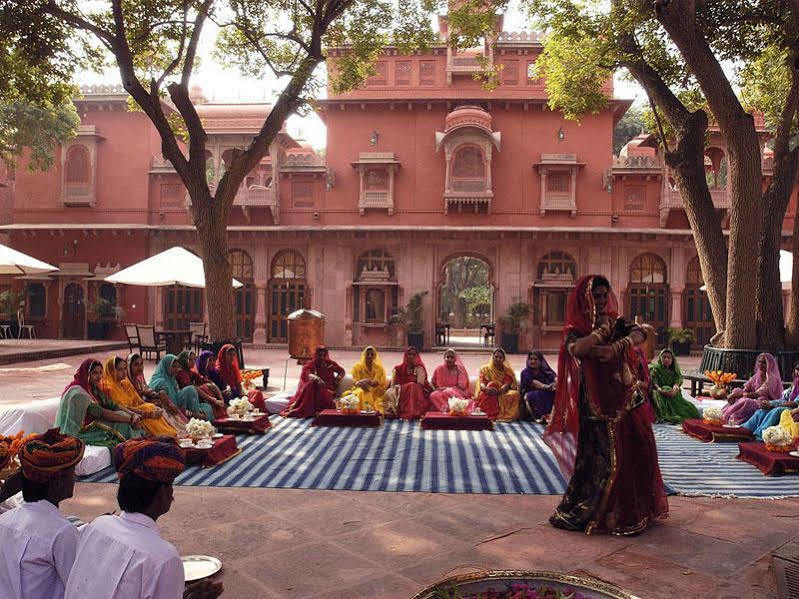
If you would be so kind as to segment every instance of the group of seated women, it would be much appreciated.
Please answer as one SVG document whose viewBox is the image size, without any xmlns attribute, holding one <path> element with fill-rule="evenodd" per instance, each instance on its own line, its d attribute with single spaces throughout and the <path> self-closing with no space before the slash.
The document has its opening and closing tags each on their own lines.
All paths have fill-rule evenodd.
<svg viewBox="0 0 799 599">
<path fill-rule="evenodd" d="M 422 418 L 427 411 L 447 411 L 450 398 L 468 399 L 468 411 L 479 407 L 491 420 L 510 421 L 522 418 L 543 421 L 547 418 L 554 402 L 555 375 L 541 352 L 529 352 L 519 385 L 514 372 L 507 362 L 505 352 L 500 348 L 494 350 L 490 362 L 480 369 L 478 381 L 474 389 L 464 365 L 454 350 L 448 348 L 443 355 L 443 362 L 437 366 L 430 377 L 417 349 L 411 346 L 404 353 L 402 362 L 393 367 L 390 381 L 375 347 L 369 346 L 364 349 L 359 360 L 352 368 L 352 387 L 344 393 L 356 397 L 362 411 L 374 410 L 386 417 L 410 420 Z M 330 358 L 328 348 L 318 347 L 312 360 L 303 367 L 298 388 L 282 415 L 288 417 L 309 418 L 323 410 L 336 408 L 336 393 L 346 371 Z"/>
<path fill-rule="evenodd" d="M 226 405 L 234 398 L 247 397 L 254 406 L 266 411 L 263 395 L 258 391 L 244 392 L 236 349 L 231 345 L 224 345 L 215 357 L 211 351 L 203 351 L 198 358 L 191 351 L 183 351 L 179 355 L 167 354 L 159 361 L 148 383 L 145 378 L 143 359 L 139 353 L 132 353 L 126 358 L 111 356 L 104 363 L 91 358 L 83 362 L 63 392 L 55 423 L 63 434 L 76 436 L 87 444 L 111 447 L 128 439 L 146 436 L 177 436 L 185 433 L 185 426 L 190 418 L 209 419 L 220 418 L 226 416 Z"/>
<path fill-rule="evenodd" d="M 794 438 L 799 438 L 799 361 L 793 364 L 792 385 L 784 390 L 777 361 L 771 354 L 763 353 L 758 356 L 754 375 L 745 383 L 744 387 L 733 391 L 728 398 L 728 404 L 722 412 L 725 423 L 738 424 L 751 431 L 756 438 L 762 440 L 762 433 L 766 428 L 778 425 L 790 431 Z"/>
</svg>

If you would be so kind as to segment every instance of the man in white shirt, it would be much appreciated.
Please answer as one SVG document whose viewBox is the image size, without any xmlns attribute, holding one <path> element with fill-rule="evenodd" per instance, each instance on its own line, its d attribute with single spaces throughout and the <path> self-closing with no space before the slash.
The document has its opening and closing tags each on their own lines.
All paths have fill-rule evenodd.
<svg viewBox="0 0 799 599">
<path fill-rule="evenodd" d="M 66 582 L 74 562 L 78 540 L 78 530 L 58 510 L 58 503 L 73 496 L 75 478 L 74 467 L 83 457 L 84 443 L 76 437 L 61 435 L 56 428 L 25 442 L 19 453 L 21 471 L 7 480 L 2 491 L 3 497 L 14 493 L 21 487 L 24 503 L 0 515 L 0 595 L 5 599 L 63 599 Z"/>
<path fill-rule="evenodd" d="M 222 593 L 221 583 L 206 581 L 185 588 L 182 562 L 176 548 L 160 536 L 155 524 L 156 519 L 169 511 L 173 500 L 173 480 L 185 468 L 184 454 L 173 438 L 160 437 L 127 441 L 114 448 L 114 463 L 120 478 L 117 499 L 122 512 L 119 516 L 101 516 L 83 528 L 74 565 L 66 587 L 65 599 L 179 599 L 184 598 L 213 599 Z"/>
</svg>

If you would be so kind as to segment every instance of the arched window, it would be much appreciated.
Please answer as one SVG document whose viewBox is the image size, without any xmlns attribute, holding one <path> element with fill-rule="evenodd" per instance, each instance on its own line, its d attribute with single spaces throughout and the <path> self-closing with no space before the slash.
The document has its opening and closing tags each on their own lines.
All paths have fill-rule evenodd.
<svg viewBox="0 0 799 599">
<path fill-rule="evenodd" d="M 669 309 L 671 298 L 670 290 L 667 281 L 667 272 L 665 262 L 657 255 L 650 253 L 638 255 L 632 262 L 629 271 L 629 283 L 627 291 L 628 305 L 627 313 L 630 319 L 640 316 L 643 320 L 654 327 L 658 334 L 657 342 L 662 345 L 666 340 L 666 328 L 668 327 Z"/>
<path fill-rule="evenodd" d="M 453 156 L 452 167 L 451 187 L 453 191 L 471 192 L 486 191 L 486 167 L 482 152 L 478 147 L 471 145 L 466 145 L 458 148 Z"/>
<path fill-rule="evenodd" d="M 287 342 L 288 332 L 287 316 L 296 310 L 305 307 L 307 288 L 305 279 L 306 275 L 306 268 L 304 259 L 299 253 L 293 250 L 283 250 L 276 255 L 271 266 L 271 279 L 269 287 L 269 306 L 268 311 L 269 341 L 276 342 Z"/>
<path fill-rule="evenodd" d="M 229 252 L 229 259 L 233 277 L 238 279 L 242 282 L 253 280 L 253 261 L 247 252 L 243 250 L 235 249 Z"/>
<path fill-rule="evenodd" d="M 576 260 L 566 252 L 557 250 L 548 253 L 542 257 L 538 264 L 537 271 L 537 280 L 535 284 L 535 291 L 536 321 L 544 331 L 560 330 L 565 322 L 567 300 L 575 279 L 577 271 Z"/>
<path fill-rule="evenodd" d="M 553 251 L 542 257 L 538 264 L 538 279 L 543 280 L 553 278 L 564 279 L 568 278 L 573 281 L 576 277 L 577 268 L 576 262 L 569 253 L 561 251 Z"/>
<path fill-rule="evenodd" d="M 650 253 L 642 254 L 635 258 L 631 264 L 629 279 L 631 283 L 642 283 L 663 284 L 667 282 L 667 275 L 666 266 L 663 260 L 657 255 Z"/>
<path fill-rule="evenodd" d="M 46 315 L 46 291 L 44 285 L 41 283 L 29 283 L 26 288 L 26 296 L 27 316 L 30 318 L 44 318 Z"/>
<path fill-rule="evenodd" d="M 90 161 L 88 149 L 82 145 L 74 145 L 68 149 L 65 164 L 65 182 L 68 184 L 88 184 L 90 176 Z"/>
<path fill-rule="evenodd" d="M 698 257 L 697 255 L 689 262 L 686 273 L 686 284 L 689 285 L 703 286 L 704 282 Z"/>
<path fill-rule="evenodd" d="M 253 260 L 245 250 L 235 249 L 229 251 L 229 261 L 231 266 L 232 276 L 244 285 L 234 290 L 237 337 L 249 340 L 253 337 L 256 298 L 255 293 Z"/>
<path fill-rule="evenodd" d="M 274 258 L 272 266 L 272 278 L 287 279 L 305 279 L 305 262 L 302 256 L 297 252 L 293 250 L 283 250 Z"/>
</svg>

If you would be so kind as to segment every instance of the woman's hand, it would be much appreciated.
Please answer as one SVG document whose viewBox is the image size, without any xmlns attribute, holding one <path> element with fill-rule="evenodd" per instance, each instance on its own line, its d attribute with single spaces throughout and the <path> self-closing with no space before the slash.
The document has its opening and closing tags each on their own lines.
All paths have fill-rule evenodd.
<svg viewBox="0 0 799 599">
<path fill-rule="evenodd" d="M 604 345 L 597 345 L 592 347 L 590 351 L 590 356 L 597 359 L 601 362 L 607 362 L 613 359 L 614 355 L 614 351 L 610 346 Z"/>
<path fill-rule="evenodd" d="M 141 418 L 139 415 L 133 414 L 132 413 L 130 421 L 130 425 L 135 428 L 139 427 L 141 423 Z"/>
<path fill-rule="evenodd" d="M 760 409 L 767 410 L 769 410 L 771 406 L 767 400 L 761 400 L 759 406 L 760 404 Z"/>
</svg>

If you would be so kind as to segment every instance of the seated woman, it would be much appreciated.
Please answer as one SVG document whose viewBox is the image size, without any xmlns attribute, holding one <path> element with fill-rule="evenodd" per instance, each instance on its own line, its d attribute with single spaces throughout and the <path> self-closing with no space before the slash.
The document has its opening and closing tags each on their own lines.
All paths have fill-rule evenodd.
<svg viewBox="0 0 799 599">
<path fill-rule="evenodd" d="M 352 368 L 353 387 L 349 392 L 359 398 L 361 410 L 373 409 L 384 414 L 383 397 L 388 386 L 385 372 L 376 349 L 368 345 L 362 352 L 360 360 Z"/>
<path fill-rule="evenodd" d="M 219 373 L 216 369 L 216 359 L 213 352 L 208 350 L 203 350 L 195 361 L 195 368 L 196 372 L 206 379 L 212 382 L 220 391 L 225 402 L 228 403 L 234 397 L 231 397 L 231 390 L 223 382 Z"/>
<path fill-rule="evenodd" d="M 176 376 L 178 387 L 182 389 L 188 386 L 194 386 L 197 391 L 200 401 L 210 405 L 215 418 L 224 418 L 227 414 L 224 400 L 221 393 L 216 386 L 210 380 L 193 370 L 195 362 L 193 352 L 185 350 L 176 355 L 176 362 L 178 365 L 178 370 Z"/>
<path fill-rule="evenodd" d="M 143 373 L 144 369 L 143 359 L 139 353 L 135 352 L 129 355 L 127 359 L 128 371 L 127 377 L 137 394 L 143 399 L 148 401 L 163 410 L 163 416 L 167 423 L 178 432 L 182 432 L 184 430 L 188 420 L 181 410 L 171 401 L 166 391 L 156 391 L 148 386 Z"/>
<path fill-rule="evenodd" d="M 446 349 L 443 355 L 445 361 L 435 369 L 431 381 L 433 389 L 430 396 L 431 407 L 440 411 L 448 411 L 448 402 L 451 397 L 471 400 L 472 394 L 469 377 L 464 365 L 453 349 Z M 471 411 L 474 406 L 474 402 L 470 401 L 467 410 Z"/>
<path fill-rule="evenodd" d="M 493 353 L 491 361 L 480 369 L 479 378 L 479 386 L 480 392 L 476 400 L 476 405 L 492 420 L 509 421 L 518 420 L 520 399 L 515 373 L 506 361 L 506 352 L 501 348 L 496 348 Z"/>
<path fill-rule="evenodd" d="M 761 353 L 757 358 L 755 366 L 755 374 L 745 383 L 744 387 L 733 390 L 727 400 L 728 404 L 721 412 L 725 423 L 740 424 L 747 421 L 760 406 L 762 401 L 778 400 L 782 395 L 783 387 L 777 362 L 774 356 L 768 353 Z"/>
<path fill-rule="evenodd" d="M 393 371 L 391 386 L 386 392 L 383 399 L 384 414 L 388 417 L 397 417 L 407 420 L 419 419 L 429 410 L 429 397 L 432 390 L 427 380 L 427 373 L 418 351 L 415 347 L 409 347 L 404 354 L 403 362 L 395 366 Z"/>
<path fill-rule="evenodd" d="M 180 390 L 176 378 L 179 368 L 175 354 L 166 354 L 159 362 L 150 380 L 149 386 L 156 391 L 165 391 L 169 397 L 170 401 L 183 410 L 186 416 L 211 420 L 213 415 L 210 405 L 199 401 L 197 390 L 191 385 Z"/>
<path fill-rule="evenodd" d="M 109 357 L 106 362 L 100 384 L 100 388 L 107 397 L 116 404 L 125 408 L 141 417 L 140 427 L 150 435 L 177 436 L 177 430 L 168 424 L 163 418 L 164 410 L 151 403 L 144 402 L 127 379 L 127 361 L 120 357 Z"/>
<path fill-rule="evenodd" d="M 335 408 L 335 398 L 338 385 L 346 373 L 342 367 L 330 359 L 328 349 L 323 346 L 318 346 L 315 351 L 314 358 L 303 366 L 298 388 L 286 409 L 280 415 L 285 417 L 308 418 L 313 417 L 322 410 Z"/>
<path fill-rule="evenodd" d="M 653 395 L 655 402 L 656 421 L 674 424 L 681 424 L 683 420 L 700 418 L 699 412 L 695 406 L 683 397 L 681 388 L 683 381 L 681 370 L 671 349 L 664 348 L 660 353 L 656 362 L 651 363 L 649 370 L 653 386 Z"/>
<path fill-rule="evenodd" d="M 99 361 L 86 358 L 77 370 L 73 379 L 63 391 L 55 423 L 62 434 L 78 437 L 86 444 L 99 446 L 112 447 L 129 439 L 142 436 L 146 433 L 138 427 L 141 421 L 139 416 L 117 406 L 103 395 L 98 387 L 103 373 L 103 367 Z"/>
<path fill-rule="evenodd" d="M 528 352 L 526 366 L 521 373 L 520 397 L 521 401 L 521 412 L 528 418 L 537 422 L 546 424 L 554 402 L 556 383 L 556 375 L 547 362 L 541 351 Z"/>
<path fill-rule="evenodd" d="M 797 407 L 799 398 L 799 360 L 793 365 L 793 384 L 788 390 L 787 388 L 778 400 L 762 401 L 759 408 L 742 426 L 752 432 L 755 438 L 762 441 L 762 433 L 766 428 L 780 424 L 783 413 Z"/>
<path fill-rule="evenodd" d="M 245 392 L 242 386 L 242 376 L 239 367 L 236 348 L 231 344 L 225 344 L 219 350 L 215 367 L 219 374 L 219 378 L 222 384 L 218 387 L 224 391 L 225 387 L 230 389 L 231 398 L 246 397 L 254 407 L 266 412 L 265 400 L 261 391 L 254 389 Z"/>
</svg>

